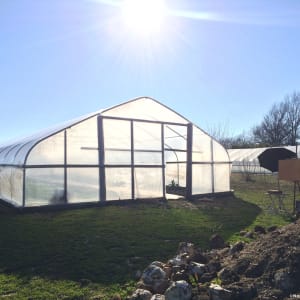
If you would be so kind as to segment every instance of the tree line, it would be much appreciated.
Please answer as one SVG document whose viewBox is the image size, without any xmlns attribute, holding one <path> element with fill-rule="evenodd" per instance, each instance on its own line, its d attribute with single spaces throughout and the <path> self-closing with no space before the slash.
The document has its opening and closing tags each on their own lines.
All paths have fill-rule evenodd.
<svg viewBox="0 0 300 300">
<path fill-rule="evenodd" d="M 248 134 L 244 133 L 237 136 L 230 137 L 224 130 L 224 126 L 215 128 L 209 130 L 209 133 L 222 144 L 226 149 L 235 148 L 241 148 L 264 147 L 272 146 L 295 145 L 300 136 L 300 92 L 294 92 L 289 94 L 279 103 L 274 104 L 264 117 L 262 121 L 251 129 Z"/>
</svg>

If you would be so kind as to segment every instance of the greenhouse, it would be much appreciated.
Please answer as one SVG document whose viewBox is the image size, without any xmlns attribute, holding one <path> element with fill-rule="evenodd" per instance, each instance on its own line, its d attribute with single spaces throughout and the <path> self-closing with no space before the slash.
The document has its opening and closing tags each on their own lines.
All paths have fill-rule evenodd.
<svg viewBox="0 0 300 300">
<path fill-rule="evenodd" d="M 12 143 L 0 146 L 0 199 L 18 208 L 58 205 L 67 205 L 87 203 L 103 203 L 114 200 L 127 200 L 159 198 L 166 198 L 168 193 L 181 194 L 188 198 L 201 195 L 230 192 L 230 161 L 226 150 L 210 136 L 176 112 L 153 99 L 144 96 L 104 110 L 99 111 Z"/>
<path fill-rule="evenodd" d="M 259 162 L 258 158 L 260 154 L 261 154 L 268 149 L 275 148 L 284 148 L 293 152 L 298 153 L 298 158 L 300 154 L 296 146 L 282 146 L 280 147 L 267 147 L 255 148 L 233 149 L 227 149 L 232 165 L 232 173 L 243 173 L 270 174 L 271 171 L 262 167 Z"/>
</svg>

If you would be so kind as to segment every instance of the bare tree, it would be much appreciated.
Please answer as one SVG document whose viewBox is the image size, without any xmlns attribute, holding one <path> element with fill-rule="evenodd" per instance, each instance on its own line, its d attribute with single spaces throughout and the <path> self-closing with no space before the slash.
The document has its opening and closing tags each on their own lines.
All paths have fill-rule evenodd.
<svg viewBox="0 0 300 300">
<path fill-rule="evenodd" d="M 253 135 L 256 141 L 263 145 L 268 146 L 291 145 L 295 145 L 298 137 L 299 137 L 300 123 L 300 92 L 294 92 L 293 94 L 287 95 L 283 101 L 278 104 L 274 104 L 271 109 L 268 113 L 264 118 L 260 125 L 253 128 Z"/>
<path fill-rule="evenodd" d="M 298 92 L 294 92 L 294 93 L 290 95 L 286 95 L 285 102 L 287 106 L 287 118 L 286 120 L 288 130 L 289 128 L 288 140 L 288 144 L 291 145 L 296 145 L 297 139 L 299 138 L 300 120 L 300 93 Z"/>
<path fill-rule="evenodd" d="M 229 148 L 230 143 L 231 145 L 230 131 L 228 122 L 224 123 L 222 123 L 216 124 L 212 126 L 209 126 L 207 130 L 210 135 L 226 148 Z"/>
<path fill-rule="evenodd" d="M 278 104 L 274 104 L 268 114 L 264 118 L 261 124 L 253 128 L 253 135 L 256 141 L 260 143 L 260 144 L 264 144 L 270 146 L 277 146 L 286 144 L 288 139 L 289 130 L 287 127 L 287 122 L 288 106 L 286 102 L 282 102 Z"/>
<path fill-rule="evenodd" d="M 245 181 L 250 181 L 252 180 L 251 175 L 253 175 L 255 173 L 255 169 L 256 169 L 255 165 L 251 163 L 252 162 L 247 159 L 243 159 L 242 162 L 242 171 L 241 173 Z"/>
<path fill-rule="evenodd" d="M 256 147 L 252 134 L 251 134 L 244 132 L 240 134 L 231 138 L 231 143 L 230 148 L 234 149 L 245 148 L 251 148 Z"/>
<path fill-rule="evenodd" d="M 230 132 L 229 128 L 228 123 L 218 123 L 220 124 L 214 126 L 210 126 L 208 129 L 208 133 L 221 144 L 227 149 L 236 148 L 249 148 L 254 147 L 254 143 L 252 135 L 250 135 L 244 132 L 238 135 L 233 135 Z"/>
</svg>

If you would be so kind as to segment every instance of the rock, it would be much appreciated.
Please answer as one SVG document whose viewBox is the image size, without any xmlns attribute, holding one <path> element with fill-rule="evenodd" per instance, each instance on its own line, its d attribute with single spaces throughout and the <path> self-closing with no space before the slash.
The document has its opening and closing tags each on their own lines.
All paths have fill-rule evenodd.
<svg viewBox="0 0 300 300">
<path fill-rule="evenodd" d="M 291 300 L 296 298 L 284 298 L 284 294 L 283 291 L 276 289 L 271 289 L 273 290 L 267 289 L 262 289 L 259 294 L 259 298 L 257 299 L 262 300 L 280 299 Z"/>
<path fill-rule="evenodd" d="M 291 274 L 288 269 L 279 269 L 274 275 L 274 279 L 275 287 L 279 288 L 279 289 L 287 292 L 290 291 L 294 290 L 295 286 L 295 282 L 293 276 L 291 276 Z"/>
<path fill-rule="evenodd" d="M 276 230 L 277 230 L 278 227 L 274 225 L 275 226 L 271 226 L 267 228 L 267 232 L 272 232 Z"/>
<path fill-rule="evenodd" d="M 187 282 L 182 280 L 183 281 L 177 281 L 172 283 L 170 287 L 166 290 L 165 295 L 165 299 L 168 300 L 191 300 L 192 296 L 192 288 Z"/>
<path fill-rule="evenodd" d="M 197 250 L 197 251 L 193 257 L 192 256 L 191 260 L 198 263 L 206 264 L 208 262 L 208 258 L 204 255 L 202 254 L 200 250 Z"/>
<path fill-rule="evenodd" d="M 188 264 L 189 256 L 188 257 L 187 253 L 182 253 L 178 255 L 172 259 L 171 258 L 168 262 L 169 265 L 176 266 L 183 266 Z"/>
<path fill-rule="evenodd" d="M 225 267 L 218 273 L 218 277 L 223 283 L 228 284 L 239 280 L 239 276 L 231 269 L 229 267 Z"/>
<path fill-rule="evenodd" d="M 246 285 L 235 283 L 229 286 L 228 287 L 232 293 L 234 299 L 237 300 L 251 300 L 257 296 L 257 290 L 255 286 L 251 285 Z"/>
<path fill-rule="evenodd" d="M 224 240 L 220 235 L 216 234 L 215 234 L 213 235 L 212 235 L 209 241 L 210 250 L 211 249 L 221 249 L 226 247 L 225 241 Z"/>
<path fill-rule="evenodd" d="M 179 245 L 177 253 L 180 255 L 185 254 L 185 256 L 187 260 L 187 262 L 192 261 L 194 261 L 200 263 L 205 263 L 207 262 L 207 258 L 202 254 L 200 249 L 196 248 L 193 243 L 181 242 Z"/>
<path fill-rule="evenodd" d="M 208 270 L 210 273 L 214 273 L 217 272 L 221 270 L 221 265 L 219 261 L 211 261 L 206 265 Z"/>
<path fill-rule="evenodd" d="M 264 272 L 265 265 L 265 261 L 259 261 L 258 263 L 254 263 L 249 265 L 249 266 L 245 272 L 244 275 L 247 277 L 252 278 L 256 278 L 261 276 Z"/>
<path fill-rule="evenodd" d="M 182 271 L 179 271 L 172 275 L 172 278 L 171 276 L 172 281 L 178 281 L 182 280 L 187 281 L 189 280 L 189 276 L 185 270 L 180 270 Z"/>
<path fill-rule="evenodd" d="M 151 264 L 143 271 L 141 279 L 145 284 L 149 284 L 151 285 L 157 282 L 158 281 L 164 280 L 166 277 L 166 273 L 159 267 Z"/>
<path fill-rule="evenodd" d="M 247 233 L 247 231 L 243 230 L 242 230 L 239 232 L 240 236 L 245 236 Z"/>
<path fill-rule="evenodd" d="M 171 276 L 173 268 L 171 266 L 167 265 L 166 264 L 163 268 L 163 270 L 166 274 L 166 277 L 168 278 L 172 277 Z"/>
<path fill-rule="evenodd" d="M 204 283 L 212 281 L 216 276 L 216 273 L 204 273 L 200 278 L 198 281 L 201 283 Z"/>
<path fill-rule="evenodd" d="M 239 259 L 233 267 L 234 268 L 232 268 L 234 272 L 240 275 L 244 273 L 247 269 L 250 264 L 250 259 L 244 258 L 240 259 Z"/>
<path fill-rule="evenodd" d="M 209 287 L 209 295 L 211 300 L 227 300 L 231 299 L 232 294 L 231 291 L 227 290 L 216 284 L 211 284 Z"/>
<path fill-rule="evenodd" d="M 257 233 L 261 234 L 265 234 L 266 232 L 265 228 L 259 225 L 256 225 L 254 229 L 254 232 Z"/>
<path fill-rule="evenodd" d="M 147 289 L 154 293 L 163 294 L 166 288 L 168 287 L 169 283 L 165 272 L 159 267 L 151 264 L 146 268 L 142 274 L 141 279 L 139 286 L 145 289 Z"/>
<path fill-rule="evenodd" d="M 152 296 L 151 292 L 147 290 L 141 289 L 137 289 L 132 295 L 129 299 L 130 300 L 150 300 Z"/>
<path fill-rule="evenodd" d="M 189 257 L 193 257 L 195 255 L 196 251 L 196 249 L 193 243 L 181 242 L 178 247 L 178 249 L 177 253 L 180 254 L 186 253 Z"/>
<path fill-rule="evenodd" d="M 241 251 L 244 247 L 245 243 L 241 241 L 240 241 L 236 243 L 230 248 L 229 253 L 231 255 L 236 254 L 236 253 Z"/>
<path fill-rule="evenodd" d="M 244 237 L 246 238 L 253 239 L 254 237 L 254 233 L 251 231 L 250 231 L 246 233 Z"/>
<path fill-rule="evenodd" d="M 226 248 L 221 249 L 217 250 L 218 252 L 218 256 L 219 256 L 223 257 L 228 255 L 229 253 L 230 248 L 228 247 L 231 245 L 227 244 L 226 243 Z"/>
<path fill-rule="evenodd" d="M 162 268 L 163 268 L 165 264 L 159 261 L 153 261 L 150 265 L 156 266 Z"/>
<path fill-rule="evenodd" d="M 192 275 L 196 275 L 198 278 L 207 271 L 206 265 L 194 262 L 191 262 L 189 265 L 189 273 Z"/>
<path fill-rule="evenodd" d="M 155 296 L 154 294 L 150 300 L 165 300 L 165 296 L 160 294 L 155 294 Z"/>
<path fill-rule="evenodd" d="M 172 273 L 175 273 L 181 271 L 182 268 L 180 266 L 176 265 L 174 266 L 172 266 Z"/>
<path fill-rule="evenodd" d="M 199 249 L 195 249 L 208 261 L 204 264 L 194 260 L 190 260 L 185 244 L 180 248 L 184 252 L 177 255 L 174 259 L 174 264 L 154 263 L 150 266 L 151 272 L 148 269 L 150 279 L 146 280 L 144 272 L 142 275 L 143 279 L 139 287 L 148 290 L 157 297 L 152 296 L 152 300 L 159 299 L 171 300 L 183 299 L 177 290 L 176 294 L 172 289 L 179 282 L 190 283 L 190 300 L 214 300 L 218 299 L 243 300 L 258 299 L 262 300 L 279 299 L 287 299 L 291 295 L 299 295 L 300 289 L 300 220 L 295 224 L 291 224 L 272 231 L 267 234 L 261 234 L 250 232 L 250 234 L 254 234 L 255 240 L 248 244 L 240 243 L 221 249 L 214 249 L 201 253 Z M 223 285 L 216 288 L 212 285 L 209 292 L 210 283 L 220 281 Z M 164 293 L 169 294 L 168 298 L 162 296 Z M 169 284 L 172 278 L 176 283 Z M 148 282 L 147 286 L 143 281 Z M 163 281 L 164 285 L 158 285 L 162 283 Z M 199 270 L 195 271 L 199 266 Z"/>
</svg>

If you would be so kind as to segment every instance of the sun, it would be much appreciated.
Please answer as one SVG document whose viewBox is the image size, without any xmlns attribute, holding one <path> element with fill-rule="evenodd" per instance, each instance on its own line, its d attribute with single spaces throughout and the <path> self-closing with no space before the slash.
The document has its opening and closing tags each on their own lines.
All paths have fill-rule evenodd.
<svg viewBox="0 0 300 300">
<path fill-rule="evenodd" d="M 159 33 L 162 29 L 164 21 L 166 14 L 166 6 L 164 0 L 124 0 L 122 6 L 122 13 L 124 22 L 126 27 L 130 31 L 141 36 L 147 36 Z"/>
</svg>

